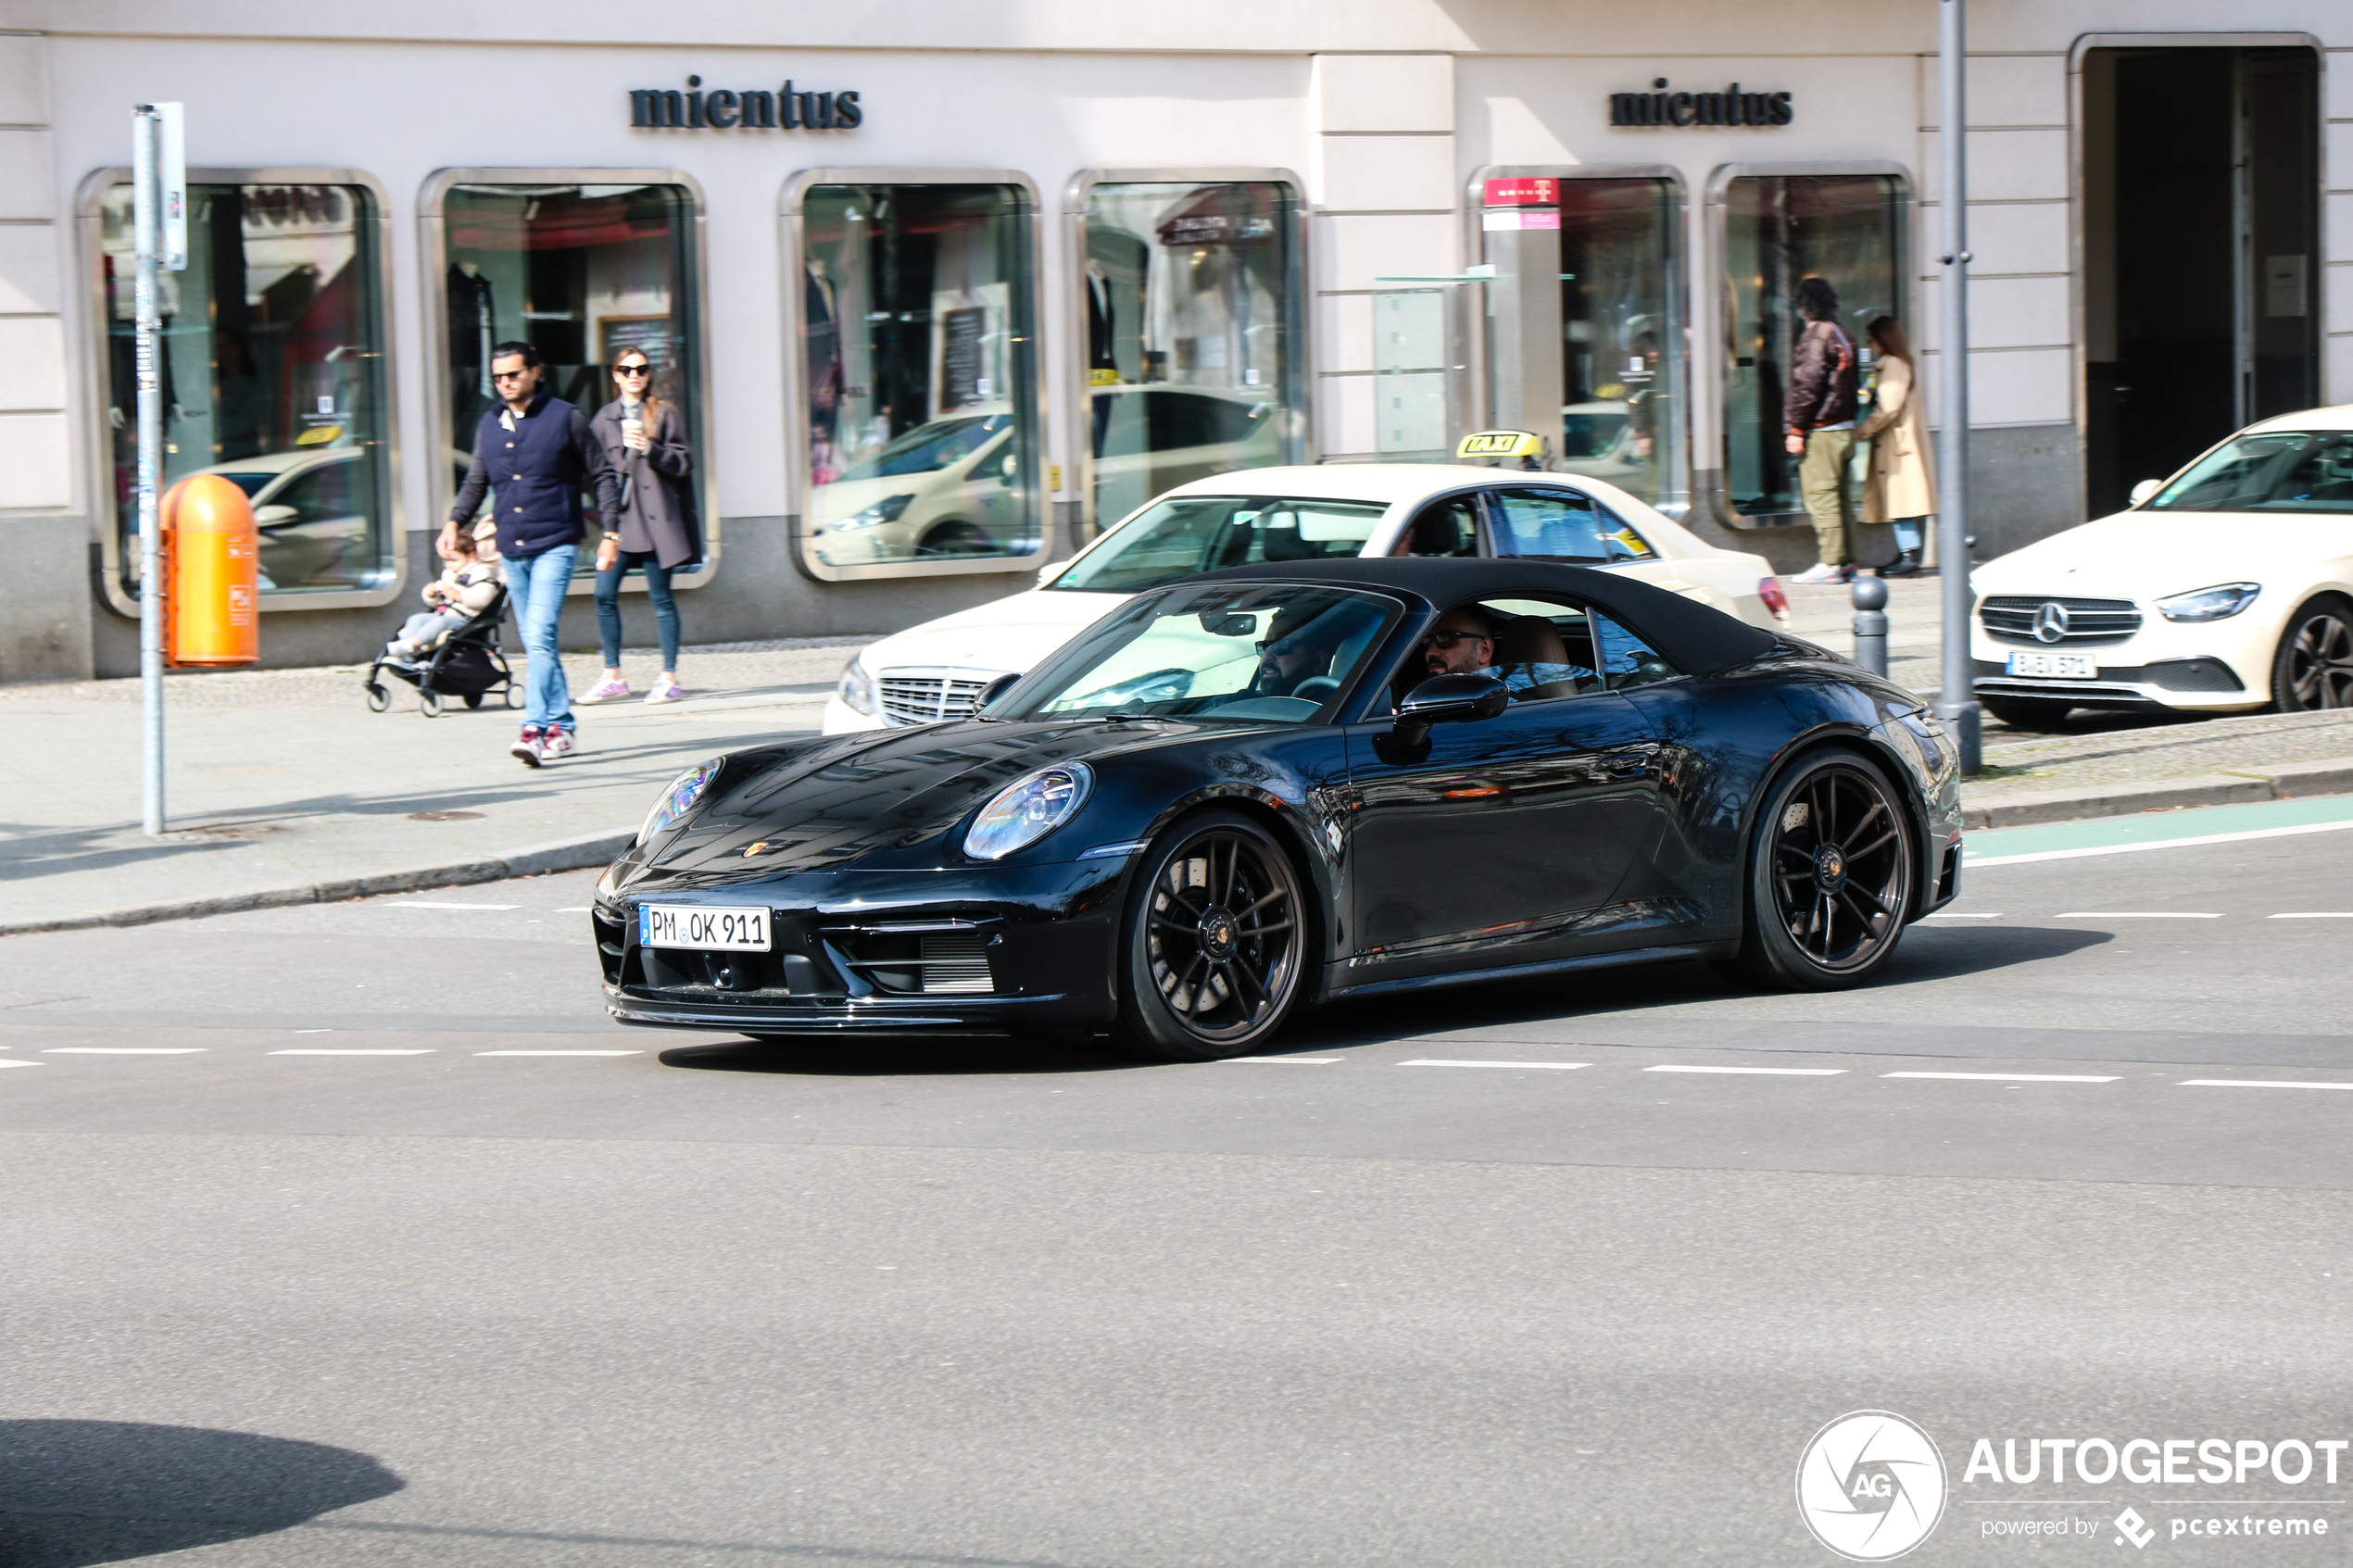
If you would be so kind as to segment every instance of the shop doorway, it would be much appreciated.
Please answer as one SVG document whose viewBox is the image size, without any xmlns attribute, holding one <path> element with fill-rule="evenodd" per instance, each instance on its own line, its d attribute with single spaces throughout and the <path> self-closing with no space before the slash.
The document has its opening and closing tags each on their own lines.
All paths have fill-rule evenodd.
<svg viewBox="0 0 2353 1568">
<path fill-rule="evenodd" d="M 2304 47 L 2125 47 L 2087 50 L 2082 62 L 2086 500 L 2094 517 L 2123 508 L 2136 481 L 2165 476 L 2238 427 L 2319 402 L 2318 320 L 2319 60 Z"/>
</svg>

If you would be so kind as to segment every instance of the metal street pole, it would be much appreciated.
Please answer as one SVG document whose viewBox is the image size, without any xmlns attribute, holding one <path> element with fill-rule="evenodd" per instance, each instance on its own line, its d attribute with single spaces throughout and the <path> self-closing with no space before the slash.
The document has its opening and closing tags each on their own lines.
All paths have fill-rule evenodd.
<svg viewBox="0 0 2353 1568">
<path fill-rule="evenodd" d="M 161 118 L 153 105 L 138 105 L 133 111 L 133 181 L 136 276 L 134 292 L 137 443 L 136 495 L 139 533 L 140 640 L 143 729 L 143 828 L 148 836 L 161 835 L 165 827 L 163 689 L 164 586 L 160 562 L 157 482 L 162 454 L 162 412 L 158 362 L 161 327 L 158 304 L 161 215 Z"/>
<path fill-rule="evenodd" d="M 1967 198 L 1965 0 L 1939 0 L 1942 183 L 1939 205 L 1941 334 L 1938 398 L 1941 419 L 1938 539 L 1942 592 L 1942 680 L 1936 713 L 1957 738 L 1962 771 L 1972 775 L 1982 769 L 1981 710 L 1974 699 L 1969 619 L 1973 608 L 1968 542 L 1967 495 L 1969 422 Z"/>
</svg>

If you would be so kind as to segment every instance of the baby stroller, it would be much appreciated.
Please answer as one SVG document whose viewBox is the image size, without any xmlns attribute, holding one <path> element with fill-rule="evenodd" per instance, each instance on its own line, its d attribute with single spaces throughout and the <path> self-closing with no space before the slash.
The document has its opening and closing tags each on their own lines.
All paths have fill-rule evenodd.
<svg viewBox="0 0 2353 1568">
<path fill-rule="evenodd" d="M 485 608 L 414 662 L 393 662 L 380 648 L 363 684 L 369 709 L 381 713 L 389 707 L 390 693 L 380 678 L 385 671 L 418 687 L 422 712 L 429 718 L 442 714 L 445 696 L 458 696 L 470 710 L 481 708 L 487 694 L 502 690 L 504 706 L 511 710 L 523 707 L 524 696 L 501 652 L 499 638 L 508 599 L 507 587 L 501 583 L 493 599 Z"/>
</svg>

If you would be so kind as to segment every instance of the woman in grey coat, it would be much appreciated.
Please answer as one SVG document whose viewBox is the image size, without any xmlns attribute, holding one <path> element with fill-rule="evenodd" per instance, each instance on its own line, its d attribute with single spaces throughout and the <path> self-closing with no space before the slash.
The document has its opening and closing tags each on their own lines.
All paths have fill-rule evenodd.
<svg viewBox="0 0 2353 1568">
<path fill-rule="evenodd" d="M 617 517 L 606 519 L 596 558 L 595 599 L 605 668 L 601 680 L 575 700 L 590 705 L 631 695 L 620 667 L 622 630 L 619 598 L 622 579 L 633 567 L 642 571 L 656 617 L 663 671 L 646 696 L 648 703 L 673 701 L 684 696 L 676 679 L 681 625 L 669 582 L 673 572 L 700 563 L 702 545 L 690 476 L 692 460 L 680 411 L 652 394 L 652 366 L 643 351 L 630 346 L 618 353 L 611 371 L 619 396 L 596 413 L 590 425 L 621 483 L 622 504 Z"/>
</svg>

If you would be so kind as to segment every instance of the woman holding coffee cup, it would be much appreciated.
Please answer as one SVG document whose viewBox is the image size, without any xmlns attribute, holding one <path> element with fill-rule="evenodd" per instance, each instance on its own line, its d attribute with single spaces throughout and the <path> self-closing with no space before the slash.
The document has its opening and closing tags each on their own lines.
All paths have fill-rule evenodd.
<svg viewBox="0 0 2353 1568">
<path fill-rule="evenodd" d="M 590 424 L 621 483 L 619 516 L 605 519 L 597 552 L 595 597 L 605 671 L 599 682 L 574 700 L 590 705 L 628 696 L 631 692 L 620 667 L 622 630 L 619 598 L 622 579 L 633 567 L 642 572 L 657 622 L 663 670 L 645 698 L 649 703 L 674 701 L 684 695 L 676 678 L 681 622 L 670 584 L 671 574 L 700 563 L 702 545 L 690 476 L 692 461 L 683 420 L 675 406 L 654 394 L 654 367 L 644 350 L 632 346 L 616 353 L 611 371 L 618 396 L 596 413 Z"/>
</svg>

